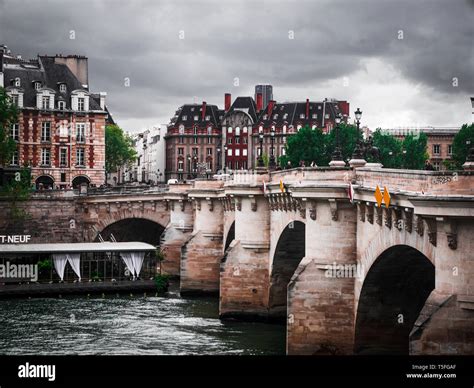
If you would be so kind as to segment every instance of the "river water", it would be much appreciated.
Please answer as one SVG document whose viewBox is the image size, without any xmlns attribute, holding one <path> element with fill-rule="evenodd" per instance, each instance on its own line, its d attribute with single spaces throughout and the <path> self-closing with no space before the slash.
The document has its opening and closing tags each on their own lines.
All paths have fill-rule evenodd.
<svg viewBox="0 0 474 388">
<path fill-rule="evenodd" d="M 285 354 L 285 327 L 276 324 L 220 321 L 218 317 L 218 298 L 201 297 L 197 298 L 181 298 L 176 290 L 171 290 L 166 296 L 160 297 L 127 296 L 83 297 L 23 299 L 0 300 L 0 355 L 18 355 L 29 354 L 52 355 L 77 354 L 116 355 L 120 354 L 133 355 L 240 354 L 262 355 Z"/>
</svg>

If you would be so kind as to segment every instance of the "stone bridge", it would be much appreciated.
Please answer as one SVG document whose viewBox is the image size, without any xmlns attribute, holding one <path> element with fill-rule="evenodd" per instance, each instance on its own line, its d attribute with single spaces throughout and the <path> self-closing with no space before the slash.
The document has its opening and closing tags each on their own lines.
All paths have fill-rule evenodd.
<svg viewBox="0 0 474 388">
<path fill-rule="evenodd" d="M 91 241 L 98 239 L 99 233 L 107 240 L 112 234 L 118 241 L 137 240 L 160 244 L 165 254 L 164 271 L 180 276 L 181 293 L 219 293 L 221 318 L 282 320 L 287 326 L 287 353 L 292 354 L 474 354 L 474 175 L 473 171 L 441 172 L 366 168 L 332 168 L 294 169 L 270 173 L 238 174 L 230 181 L 194 181 L 188 184 L 172 185 L 169 190 L 122 193 L 108 192 L 81 196 L 67 193 L 39 193 L 22 205 L 30 216 L 23 222 L 13 222 L 4 205 L 0 225 L 3 234 L 27 233 L 32 235 L 32 242 Z M 389 206 L 378 206 L 375 194 L 377 186 L 390 198 Z"/>
</svg>

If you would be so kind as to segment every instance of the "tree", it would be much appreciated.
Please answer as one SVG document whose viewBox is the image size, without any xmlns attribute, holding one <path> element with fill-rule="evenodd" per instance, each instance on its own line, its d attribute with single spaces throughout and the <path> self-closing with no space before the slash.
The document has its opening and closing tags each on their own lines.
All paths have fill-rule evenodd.
<svg viewBox="0 0 474 388">
<path fill-rule="evenodd" d="M 286 155 L 279 157 L 280 165 L 285 168 L 290 160 L 292 167 L 298 167 L 303 160 L 308 167 L 313 161 L 318 165 L 325 165 L 329 162 L 326 151 L 325 136 L 321 129 L 312 129 L 307 126 L 305 126 L 298 131 L 298 133 L 288 137 L 286 147 Z"/>
<path fill-rule="evenodd" d="M 16 149 L 16 143 L 10 136 L 10 131 L 11 125 L 17 122 L 18 118 L 18 111 L 16 106 L 7 94 L 4 88 L 0 87 L 0 166 L 7 165 L 11 159 Z"/>
<path fill-rule="evenodd" d="M 461 128 L 459 132 L 455 136 L 453 142 L 453 155 L 454 167 L 460 169 L 466 160 L 470 148 L 474 146 L 474 124 L 464 124 Z"/>
<path fill-rule="evenodd" d="M 107 125 L 105 132 L 105 167 L 107 173 L 116 172 L 118 168 L 135 160 L 137 156 L 136 152 L 133 147 L 132 139 L 128 135 L 124 133 L 122 129 L 116 125 Z"/>
<path fill-rule="evenodd" d="M 402 142 L 391 135 L 383 132 L 380 128 L 377 128 L 373 135 L 373 142 L 374 146 L 378 148 L 380 152 L 380 161 L 385 168 L 400 168 L 402 164 Z M 374 162 L 374 160 L 367 160 L 370 162 Z"/>
<path fill-rule="evenodd" d="M 362 134 L 358 131 L 356 126 L 350 124 L 340 123 L 339 126 L 339 138 L 340 146 L 344 162 L 345 161 L 352 159 L 352 155 L 356 146 L 357 140 L 362 138 Z M 331 159 L 332 154 L 336 147 L 336 129 L 334 129 L 326 136 L 326 157 L 328 160 L 327 165 Z"/>
<path fill-rule="evenodd" d="M 429 156 L 427 152 L 427 136 L 425 133 L 421 133 L 416 137 L 412 134 L 407 135 L 404 139 L 402 145 L 402 163 L 401 167 L 408 169 L 416 169 L 420 170 L 424 168 L 425 163 Z"/>
</svg>

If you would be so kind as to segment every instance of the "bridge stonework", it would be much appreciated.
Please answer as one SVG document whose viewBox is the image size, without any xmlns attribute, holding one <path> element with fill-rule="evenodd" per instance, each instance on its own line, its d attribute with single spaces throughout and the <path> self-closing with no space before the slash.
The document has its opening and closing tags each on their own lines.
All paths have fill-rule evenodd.
<svg viewBox="0 0 474 388">
<path fill-rule="evenodd" d="M 146 238 L 158 240 L 165 257 L 162 266 L 164 272 L 180 276 L 181 293 L 219 293 L 220 318 L 280 320 L 287 323 L 287 354 L 373 354 L 381 353 L 440 354 L 474 354 L 474 190 L 474 175 L 471 171 L 447 172 L 396 170 L 376 168 L 300 168 L 270 173 L 235 175 L 232 181 L 195 181 L 182 185 L 172 185 L 165 191 L 89 193 L 83 196 L 67 193 L 41 192 L 17 206 L 30 215 L 20 222 L 11 217 L 9 204 L 2 200 L 0 223 L 2 234 L 31 234 L 33 242 L 94 241 L 100 232 L 106 235 L 114 227 L 127 220 L 143 220 L 161 226 Z M 390 191 L 390 206 L 377 206 L 374 194 L 377 185 Z M 348 194 L 351 187 L 354 193 L 351 201 Z"/>
</svg>

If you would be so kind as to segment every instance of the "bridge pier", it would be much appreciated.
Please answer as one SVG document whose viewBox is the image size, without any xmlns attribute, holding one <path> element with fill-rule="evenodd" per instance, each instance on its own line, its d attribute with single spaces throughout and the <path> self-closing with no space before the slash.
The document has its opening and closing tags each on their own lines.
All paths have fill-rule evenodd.
<svg viewBox="0 0 474 388">
<path fill-rule="evenodd" d="M 356 208 L 346 201 L 337 201 L 333 198 L 329 200 L 312 201 L 311 209 L 307 209 L 306 236 L 306 255 L 300 263 L 288 286 L 287 354 L 349 354 L 353 353 L 354 333 L 354 278 L 350 271 L 356 270 Z"/>
<path fill-rule="evenodd" d="M 190 202 L 183 198 L 175 198 L 173 199 L 167 199 L 167 207 L 170 213 L 170 221 L 163 232 L 160 246 L 164 255 L 164 259 L 161 264 L 162 270 L 164 273 L 172 276 L 180 276 L 181 248 L 190 237 L 193 229 L 193 214 Z"/>
<path fill-rule="evenodd" d="M 258 319 L 268 319 L 269 268 L 269 237 L 270 231 L 268 202 L 259 190 L 247 188 L 246 193 L 234 192 L 232 197 L 235 204 L 235 239 L 230 245 L 221 264 L 220 283 L 220 296 L 219 313 L 221 318 Z"/>
<path fill-rule="evenodd" d="M 217 193 L 201 193 L 193 194 L 193 204 L 195 215 L 194 230 L 191 236 L 184 244 L 181 249 L 180 290 L 181 294 L 205 294 L 210 293 L 217 294 L 219 290 L 219 271 L 223 248 L 223 210 L 221 202 L 217 198 Z"/>
</svg>

